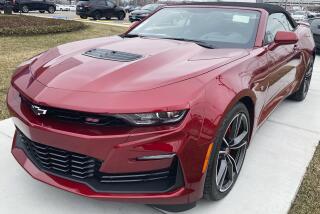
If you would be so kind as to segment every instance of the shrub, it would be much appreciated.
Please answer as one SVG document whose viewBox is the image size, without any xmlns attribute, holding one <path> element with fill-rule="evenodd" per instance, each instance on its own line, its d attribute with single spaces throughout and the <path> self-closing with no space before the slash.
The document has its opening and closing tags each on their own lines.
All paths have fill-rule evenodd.
<svg viewBox="0 0 320 214">
<path fill-rule="evenodd" d="M 81 22 L 65 20 L 57 19 L 44 18 L 31 16 L 21 15 L 0 15 L 0 36 L 21 36 L 26 35 L 47 34 L 67 32 L 70 32 L 83 29 L 87 26 Z"/>
</svg>

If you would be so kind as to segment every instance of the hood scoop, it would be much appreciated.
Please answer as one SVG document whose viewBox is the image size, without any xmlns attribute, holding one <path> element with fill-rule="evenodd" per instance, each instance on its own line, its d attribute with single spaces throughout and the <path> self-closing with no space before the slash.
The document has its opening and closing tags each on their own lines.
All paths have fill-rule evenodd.
<svg viewBox="0 0 320 214">
<path fill-rule="evenodd" d="M 124 62 L 128 62 L 132 61 L 137 60 L 143 57 L 142 55 L 135 54 L 118 51 L 110 50 L 106 49 L 102 49 L 96 48 L 98 49 L 92 49 L 82 54 L 89 57 L 90 57 L 107 60 L 119 61 Z"/>
</svg>

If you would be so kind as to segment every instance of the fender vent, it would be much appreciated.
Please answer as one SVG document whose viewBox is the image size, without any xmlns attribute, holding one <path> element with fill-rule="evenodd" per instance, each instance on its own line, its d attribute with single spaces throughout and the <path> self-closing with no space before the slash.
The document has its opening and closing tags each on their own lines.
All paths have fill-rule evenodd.
<svg viewBox="0 0 320 214">
<path fill-rule="evenodd" d="M 126 62 L 133 61 L 138 59 L 142 57 L 142 55 L 135 54 L 117 51 L 105 49 L 91 49 L 93 50 L 86 51 L 83 55 L 91 57 L 100 59 L 117 61 Z"/>
</svg>

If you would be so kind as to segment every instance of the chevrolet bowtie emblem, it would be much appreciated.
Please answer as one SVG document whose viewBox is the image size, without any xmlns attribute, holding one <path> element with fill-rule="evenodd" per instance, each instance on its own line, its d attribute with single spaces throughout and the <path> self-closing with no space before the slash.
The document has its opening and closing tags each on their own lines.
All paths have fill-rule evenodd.
<svg viewBox="0 0 320 214">
<path fill-rule="evenodd" d="M 33 112 L 37 115 L 39 116 L 42 115 L 46 115 L 47 111 L 48 110 L 43 109 L 38 106 L 34 105 L 31 106 Z"/>
</svg>

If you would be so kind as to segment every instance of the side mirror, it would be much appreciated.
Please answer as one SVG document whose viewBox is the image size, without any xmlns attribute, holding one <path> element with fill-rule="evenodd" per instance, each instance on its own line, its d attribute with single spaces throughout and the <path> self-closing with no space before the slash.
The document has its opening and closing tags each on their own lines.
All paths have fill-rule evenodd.
<svg viewBox="0 0 320 214">
<path fill-rule="evenodd" d="M 276 33 L 274 40 L 273 44 L 272 42 L 269 48 L 272 49 L 274 49 L 279 46 L 284 45 L 296 44 L 298 42 L 298 38 L 296 34 L 294 32 L 290 32 L 280 31 Z"/>
</svg>

